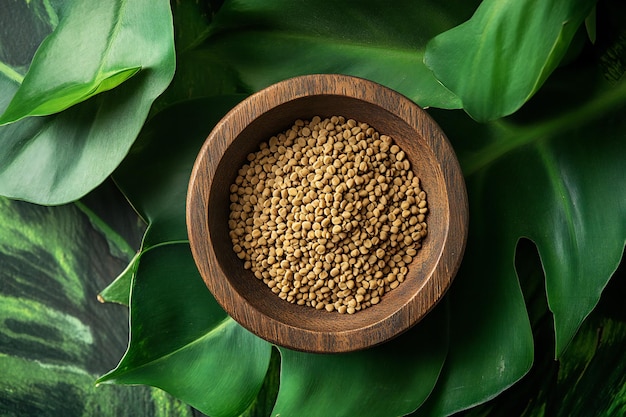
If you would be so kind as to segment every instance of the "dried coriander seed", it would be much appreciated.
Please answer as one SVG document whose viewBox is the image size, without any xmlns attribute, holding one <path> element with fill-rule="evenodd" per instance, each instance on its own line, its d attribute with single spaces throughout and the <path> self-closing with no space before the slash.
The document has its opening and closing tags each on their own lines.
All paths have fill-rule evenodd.
<svg viewBox="0 0 626 417">
<path fill-rule="evenodd" d="M 230 206 L 229 229 L 234 251 L 256 278 L 263 281 L 278 297 L 289 302 L 331 312 L 352 314 L 379 303 L 384 294 L 398 287 L 404 280 L 408 268 L 427 234 L 426 215 L 428 211 L 426 196 L 404 153 L 389 136 L 380 134 L 368 124 L 338 116 L 323 119 L 317 116 L 308 121 L 296 120 L 291 128 L 260 144 L 258 152 L 250 153 L 230 189 Z"/>
</svg>

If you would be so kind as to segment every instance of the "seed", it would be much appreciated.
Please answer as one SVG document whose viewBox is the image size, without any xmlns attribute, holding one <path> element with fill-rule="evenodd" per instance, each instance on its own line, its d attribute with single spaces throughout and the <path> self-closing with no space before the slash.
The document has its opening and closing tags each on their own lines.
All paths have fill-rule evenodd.
<svg viewBox="0 0 626 417">
<path fill-rule="evenodd" d="M 259 147 L 259 151 L 250 153 L 230 189 L 230 215 L 228 221 L 229 233 L 235 254 L 252 273 L 283 300 L 317 309 L 352 314 L 378 304 L 382 296 L 405 280 L 408 268 L 427 234 L 426 216 L 428 212 L 425 192 L 420 189 L 420 181 L 413 173 L 406 154 L 386 135 L 381 135 L 367 124 L 337 116 L 324 119 L 316 116 L 311 121 L 297 120 L 289 130 L 273 136 Z"/>
</svg>

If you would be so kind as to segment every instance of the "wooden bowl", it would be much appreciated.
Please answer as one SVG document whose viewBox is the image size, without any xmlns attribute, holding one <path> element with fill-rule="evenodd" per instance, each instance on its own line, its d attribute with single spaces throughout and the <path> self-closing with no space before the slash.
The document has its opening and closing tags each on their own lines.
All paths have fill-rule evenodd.
<svg viewBox="0 0 626 417">
<path fill-rule="evenodd" d="M 444 295 L 457 271 L 464 251 L 467 233 L 468 207 L 465 185 L 457 159 L 445 135 L 427 113 L 399 93 L 364 79 L 339 75 L 310 75 L 279 82 L 251 96 L 232 109 L 216 126 L 200 150 L 191 175 L 187 200 L 187 223 L 192 253 L 206 285 L 225 311 L 245 328 L 274 344 L 297 350 L 323 353 L 352 351 L 380 344 L 407 330 L 425 316 Z M 427 194 L 429 212 L 427 219 L 429 233 L 411 264 L 404 282 L 381 298 L 380 303 L 351 315 L 300 306 L 280 299 L 264 283 L 243 267 L 243 262 L 235 255 L 229 235 L 229 189 L 248 154 L 257 150 L 260 143 L 292 126 L 296 119 L 308 120 L 317 115 L 323 118 L 337 115 L 367 123 L 379 132 L 391 136 L 406 155 Z"/>
</svg>

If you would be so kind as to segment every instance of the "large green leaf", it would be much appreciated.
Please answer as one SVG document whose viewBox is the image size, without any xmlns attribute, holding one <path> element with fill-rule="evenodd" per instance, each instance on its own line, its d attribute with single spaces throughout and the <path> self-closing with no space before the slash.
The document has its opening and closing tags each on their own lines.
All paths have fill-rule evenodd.
<svg viewBox="0 0 626 417">
<path fill-rule="evenodd" d="M 447 303 L 443 303 L 420 323 L 403 335 L 385 344 L 362 351 L 333 355 L 308 354 L 280 348 L 282 358 L 280 387 L 276 404 L 272 415 L 309 417 L 320 416 L 378 416 L 383 417 L 402 416 L 416 409 L 427 398 L 439 376 L 447 351 L 448 338 L 447 329 Z"/>
<path fill-rule="evenodd" d="M 165 88 L 170 81 L 174 70 L 174 56 L 171 14 L 168 1 L 130 2 L 126 11 L 134 15 L 132 32 L 137 39 L 111 48 L 110 54 L 131 55 L 137 59 L 143 69 L 120 87 L 97 95 L 56 115 L 41 117 L 31 117 L 0 127 L 0 142 L 4 151 L 0 154 L 0 194 L 43 204 L 58 204 L 80 198 L 99 184 L 110 174 L 125 156 L 144 122 L 153 101 Z M 78 39 L 87 45 L 96 40 L 91 35 L 93 27 L 77 25 L 62 26 L 66 18 L 72 21 L 83 18 L 78 9 L 69 6 L 60 16 L 58 37 Z M 0 111 L 4 111 L 10 100 L 19 90 L 19 78 L 14 74 L 23 75 L 15 68 L 5 65 L 10 70 L 0 71 Z M 31 67 L 37 68 L 39 60 L 47 61 L 46 56 L 63 57 L 67 48 L 74 50 L 69 43 L 57 42 L 50 46 L 47 56 L 39 53 Z M 72 60 L 82 64 L 83 57 L 79 55 Z M 33 41 L 27 38 L 23 42 Z"/>
<path fill-rule="evenodd" d="M 146 14 L 146 4 L 139 1 L 129 2 L 118 0 L 107 0 L 92 4 L 84 1 L 74 1 L 69 3 L 59 24 L 54 31 L 40 46 L 20 87 L 0 118 L 0 125 L 10 123 L 25 117 L 47 115 L 59 112 L 96 94 L 114 88 L 135 74 L 144 66 L 152 66 L 174 51 L 169 51 L 162 35 L 153 30 L 152 24 L 158 24 L 159 15 Z"/>
<path fill-rule="evenodd" d="M 107 240 L 86 216 L 73 205 L 50 208 L 0 198 L 0 370 L 0 416 L 82 417 L 89 415 L 108 417 L 123 415 L 149 415 L 157 417 L 192 416 L 192 409 L 159 390 L 143 388 L 131 391 L 116 387 L 95 388 L 94 383 L 96 377 L 114 364 L 126 346 L 127 330 L 118 324 L 129 320 L 126 310 L 114 305 L 103 306 L 95 300 L 98 289 L 123 267 L 128 258 L 119 258 L 109 251 Z M 119 217 L 128 211 L 114 211 Z"/>
<path fill-rule="evenodd" d="M 610 87 L 593 72 L 582 70 L 562 71 L 558 80 L 545 86 L 524 112 L 513 118 L 484 125 L 475 124 L 459 113 L 437 113 L 437 117 L 456 145 L 466 177 L 472 210 L 468 248 L 460 273 L 451 290 L 452 319 L 451 336 L 451 351 L 438 386 L 422 415 L 446 415 L 489 399 L 521 377 L 528 369 L 532 352 L 532 340 L 513 261 L 516 246 L 520 238 L 527 237 L 536 243 L 545 273 L 545 288 L 550 309 L 553 314 L 557 357 L 562 355 L 584 319 L 597 304 L 603 289 L 620 262 L 626 239 L 626 194 L 616 191 L 626 187 L 626 172 L 623 167 L 626 150 L 626 122 L 622 116 L 626 105 L 626 82 Z M 496 384 L 472 385 L 471 380 L 499 379 Z M 477 142 L 466 141 L 468 136 L 479 138 Z"/>
<path fill-rule="evenodd" d="M 298 75 L 313 73 L 339 73 L 364 77 L 388 86 L 406 95 L 421 105 L 448 108 L 460 108 L 461 101 L 440 84 L 422 62 L 426 43 L 433 36 L 453 27 L 468 18 L 476 7 L 477 1 L 459 1 L 447 2 L 406 0 L 389 3 L 372 0 L 353 2 L 320 1 L 298 2 L 289 1 L 233 0 L 225 3 L 211 24 L 211 35 L 206 44 L 207 49 L 236 69 L 242 80 L 253 90 L 258 90 L 280 80 Z"/>
<path fill-rule="evenodd" d="M 519 108 L 537 91 L 559 63 L 580 25 L 591 11 L 596 0 L 573 0 L 569 1 L 553 0 L 484 0 L 470 20 L 437 36 L 428 43 L 424 59 L 426 64 L 440 81 L 460 98 L 466 111 L 474 118 L 481 121 L 494 119 L 511 114 Z"/>
<path fill-rule="evenodd" d="M 131 293 L 131 337 L 128 350 L 117 368 L 100 378 L 98 382 L 112 382 L 126 384 L 145 384 L 159 387 L 172 394 L 212 417 L 235 416 L 243 412 L 254 399 L 262 384 L 268 367 L 271 351 L 271 345 L 247 331 L 226 315 L 208 291 L 197 270 L 188 243 L 158 245 L 142 253 Z"/>
</svg>

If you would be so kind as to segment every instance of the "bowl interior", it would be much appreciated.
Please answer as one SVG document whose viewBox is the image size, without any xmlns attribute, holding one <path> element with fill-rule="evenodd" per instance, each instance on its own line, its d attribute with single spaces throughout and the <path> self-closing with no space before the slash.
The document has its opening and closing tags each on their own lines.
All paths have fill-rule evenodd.
<svg viewBox="0 0 626 417">
<path fill-rule="evenodd" d="M 398 321 L 407 320 L 397 313 L 400 308 L 409 308 L 409 319 L 417 322 L 432 306 L 433 294 L 421 294 L 425 291 L 433 291 L 433 287 L 425 285 L 433 274 L 448 236 L 450 209 L 443 173 L 430 141 L 426 140 L 418 130 L 387 110 L 373 103 L 339 95 L 314 95 L 294 99 L 278 106 L 258 116 L 237 135 L 218 163 L 208 197 L 208 226 L 214 253 L 221 269 L 232 290 L 237 292 L 254 310 L 266 317 L 274 319 L 290 327 L 328 334 L 353 331 L 369 327 L 386 320 L 392 320 L 385 325 L 394 326 L 394 314 Z M 280 299 L 260 280 L 256 279 L 251 271 L 244 269 L 243 262 L 234 253 L 229 235 L 228 221 L 229 215 L 229 188 L 236 178 L 238 170 L 245 162 L 247 154 L 257 151 L 260 143 L 292 126 L 296 119 L 309 120 L 315 116 L 329 117 L 337 115 L 367 123 L 380 133 L 391 136 L 409 159 L 414 174 L 420 178 L 422 188 L 427 194 L 429 212 L 426 218 L 428 234 L 410 265 L 405 281 L 395 289 L 385 294 L 379 304 L 370 307 L 351 315 L 315 309 L 290 303 Z M 241 322 L 246 319 L 235 314 L 235 318 Z M 440 293 L 433 297 L 438 300 Z"/>
</svg>

